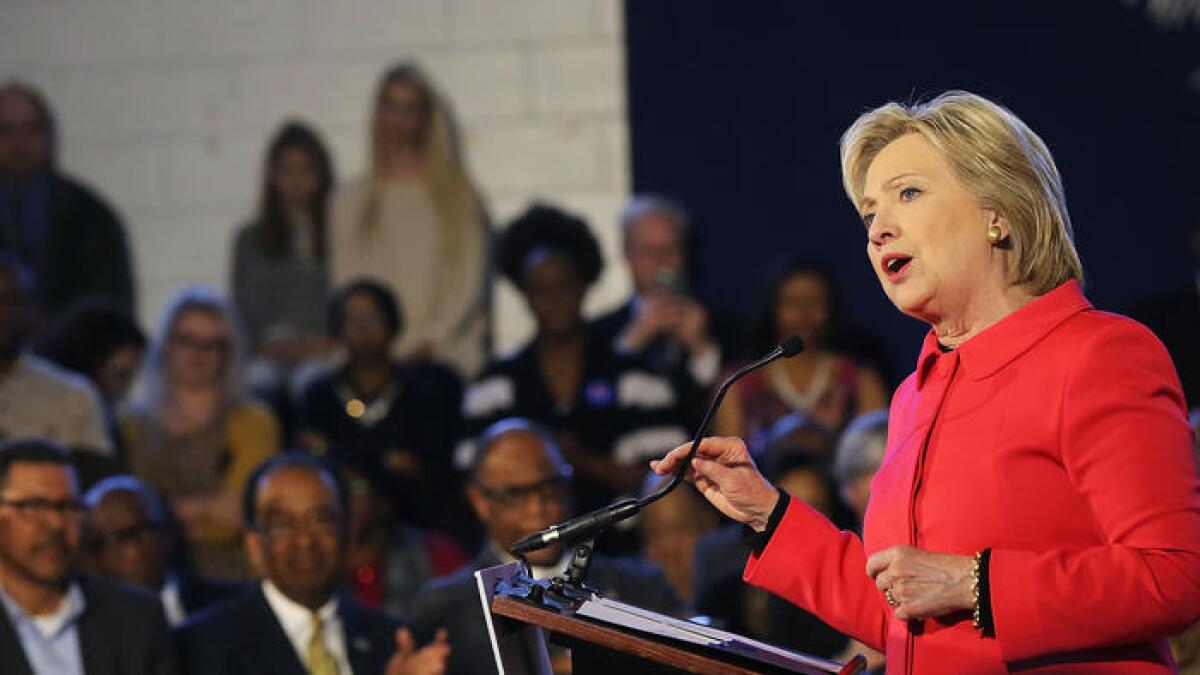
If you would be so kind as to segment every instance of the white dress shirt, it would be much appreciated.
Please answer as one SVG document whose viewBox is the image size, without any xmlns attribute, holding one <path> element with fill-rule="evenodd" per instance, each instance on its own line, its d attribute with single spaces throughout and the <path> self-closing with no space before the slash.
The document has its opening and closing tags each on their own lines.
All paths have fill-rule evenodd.
<svg viewBox="0 0 1200 675">
<path fill-rule="evenodd" d="M 173 628 L 181 625 L 186 621 L 187 613 L 182 600 L 178 580 L 173 574 L 168 576 L 159 594 L 169 626 Z"/>
<path fill-rule="evenodd" d="M 269 606 L 295 650 L 302 664 L 306 663 L 306 657 L 310 640 L 312 636 L 312 611 L 288 598 L 269 581 L 265 579 L 262 583 L 263 591 Z M 337 663 L 338 671 L 341 675 L 352 675 L 352 670 L 348 660 L 346 645 L 342 623 L 337 611 L 337 598 L 332 598 L 316 611 L 322 622 L 325 644 Z"/>
</svg>

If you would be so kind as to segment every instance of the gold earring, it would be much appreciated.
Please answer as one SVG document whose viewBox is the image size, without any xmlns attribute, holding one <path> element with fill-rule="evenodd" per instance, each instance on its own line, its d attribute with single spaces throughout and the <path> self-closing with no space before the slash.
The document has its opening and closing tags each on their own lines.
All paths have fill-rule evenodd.
<svg viewBox="0 0 1200 675">
<path fill-rule="evenodd" d="M 987 237 L 988 241 L 992 246 L 996 246 L 1002 242 L 1004 238 L 1002 229 L 999 225 L 993 224 L 988 226 L 987 231 Z"/>
</svg>

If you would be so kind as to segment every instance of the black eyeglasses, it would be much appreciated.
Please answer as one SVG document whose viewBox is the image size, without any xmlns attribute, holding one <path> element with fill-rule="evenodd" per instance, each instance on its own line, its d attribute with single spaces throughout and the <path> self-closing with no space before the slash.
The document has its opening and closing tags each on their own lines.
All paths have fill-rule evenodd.
<svg viewBox="0 0 1200 675">
<path fill-rule="evenodd" d="M 257 520 L 256 529 L 266 537 L 278 538 L 294 537 L 301 532 L 326 536 L 336 534 L 342 520 L 338 512 L 330 509 L 318 509 L 310 512 L 299 518 L 288 515 L 275 513 L 268 514 Z"/>
<path fill-rule="evenodd" d="M 553 476 L 533 484 L 498 487 L 490 487 L 477 482 L 474 484 L 486 497 L 502 507 L 512 507 L 527 503 L 530 499 L 535 497 L 544 503 L 562 500 L 567 494 L 567 482 L 564 476 Z"/>
<path fill-rule="evenodd" d="M 91 547 L 97 550 L 124 545 L 137 540 L 146 535 L 159 533 L 168 529 L 165 523 L 149 521 L 139 521 L 126 527 L 104 532 L 95 532 L 89 543 Z"/>
<path fill-rule="evenodd" d="M 85 507 L 78 501 L 73 499 L 61 500 L 50 500 L 42 498 L 33 497 L 18 499 L 0 499 L 0 505 L 7 506 L 13 509 L 20 517 L 30 519 L 35 518 L 44 519 L 52 513 L 65 517 L 72 518 L 80 517 L 85 512 Z"/>
<path fill-rule="evenodd" d="M 169 342 L 175 346 L 196 351 L 201 351 L 222 354 L 227 353 L 231 347 L 231 341 L 227 338 L 204 338 L 184 333 L 173 333 L 168 336 Z"/>
</svg>

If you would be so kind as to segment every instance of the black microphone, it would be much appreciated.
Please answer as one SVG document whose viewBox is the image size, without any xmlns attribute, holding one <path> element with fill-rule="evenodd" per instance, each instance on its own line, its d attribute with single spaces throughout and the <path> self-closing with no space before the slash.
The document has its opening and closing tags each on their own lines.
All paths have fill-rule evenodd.
<svg viewBox="0 0 1200 675">
<path fill-rule="evenodd" d="M 656 492 L 641 499 L 627 498 L 523 538 L 512 545 L 509 550 L 515 557 L 559 543 L 570 544 L 593 537 L 613 524 L 633 516 L 646 506 L 660 499 L 682 482 L 684 473 L 694 457 L 701 441 L 706 434 L 712 417 L 731 385 L 745 375 L 779 358 L 789 358 L 801 352 L 805 347 L 801 338 L 793 335 L 757 360 L 741 368 L 723 382 L 709 406 L 695 435 L 689 454 L 679 466 L 671 480 Z"/>
</svg>

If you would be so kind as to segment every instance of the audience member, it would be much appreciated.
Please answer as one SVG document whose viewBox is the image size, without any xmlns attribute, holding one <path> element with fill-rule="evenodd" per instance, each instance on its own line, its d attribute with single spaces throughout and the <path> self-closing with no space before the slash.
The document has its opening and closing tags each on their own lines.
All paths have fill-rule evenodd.
<svg viewBox="0 0 1200 675">
<path fill-rule="evenodd" d="M 0 663 L 4 672 L 25 675 L 165 675 L 179 671 L 161 607 L 153 596 L 128 586 L 75 573 L 72 566 L 80 537 L 81 508 L 74 472 L 66 452 L 43 440 L 13 442 L 0 448 Z"/>
<path fill-rule="evenodd" d="M 576 471 L 581 508 L 587 509 L 609 501 L 614 495 L 636 493 L 646 471 L 646 459 L 687 438 L 677 396 L 669 382 L 634 357 L 616 353 L 609 342 L 592 333 L 584 319 L 581 308 L 586 291 L 598 279 L 603 263 L 597 242 L 583 220 L 553 207 L 536 204 L 513 222 L 502 235 L 498 251 L 500 270 L 524 295 L 536 323 L 536 336 L 516 354 L 490 364 L 465 394 L 463 408 L 468 433 L 472 438 L 496 420 L 514 416 L 529 418 L 549 427 Z M 459 467 L 470 463 L 471 444 L 469 440 L 460 446 Z"/>
<path fill-rule="evenodd" d="M 247 528 L 244 538 L 246 551 L 263 580 L 230 601 L 199 614 L 178 632 L 185 668 L 192 674 L 252 675 L 261 673 L 307 675 L 387 675 L 441 673 L 449 648 L 443 631 L 428 646 L 416 650 L 411 634 L 398 621 L 335 591 L 343 579 L 347 538 L 348 495 L 344 482 L 328 464 L 306 455 L 290 453 L 276 456 L 258 467 L 247 482 L 242 501 Z"/>
<path fill-rule="evenodd" d="M 291 393 L 295 389 L 294 377 L 303 375 L 304 366 L 328 355 L 331 346 L 324 330 L 324 308 L 329 294 L 326 267 L 327 216 L 328 202 L 334 179 L 330 156 L 316 132 L 304 123 L 293 121 L 284 124 L 271 139 L 265 158 L 257 214 L 238 233 L 233 248 L 232 297 L 242 319 L 253 356 L 248 375 L 253 390 L 274 404 L 282 419 L 290 420 Z"/>
<path fill-rule="evenodd" d="M 13 82 L 0 85 L 0 250 L 9 251 L 32 270 L 39 282 L 36 304 L 44 317 L 52 317 L 84 294 L 105 296 L 131 312 L 134 307 L 134 284 L 124 226 L 109 206 L 90 189 L 62 173 L 57 165 L 58 137 L 53 112 L 40 92 L 28 84 Z"/>
<path fill-rule="evenodd" d="M 709 312 L 703 304 L 687 291 L 688 268 L 687 261 L 690 228 L 686 212 L 674 201 L 660 196 L 640 195 L 632 198 L 622 211 L 620 222 L 623 238 L 623 252 L 633 283 L 633 296 L 619 308 L 594 320 L 594 327 L 617 351 L 638 356 L 649 364 L 660 374 L 670 377 L 683 399 L 690 427 L 697 425 L 710 389 L 714 386 L 723 361 L 734 355 L 741 331 L 740 322 Z"/>
<path fill-rule="evenodd" d="M 564 462 L 548 432 L 523 419 L 510 419 L 497 422 L 482 434 L 467 490 L 472 507 L 486 528 L 488 540 L 474 561 L 457 573 L 431 582 L 417 598 L 411 618 L 419 640 L 444 628 L 450 635 L 451 652 L 446 672 L 451 675 L 482 675 L 496 672 L 482 608 L 473 576 L 475 571 L 513 561 L 507 549 L 519 539 L 561 521 L 568 517 L 570 467 Z M 592 556 L 588 583 L 618 599 L 660 612 L 676 613 L 680 606 L 661 570 L 641 561 Z M 527 554 L 526 558 L 536 579 L 545 579 L 565 572 L 570 554 L 558 545 Z"/>
<path fill-rule="evenodd" d="M 786 467 L 798 461 L 794 456 L 800 454 L 810 458 L 823 458 L 832 455 L 837 441 L 836 435 L 824 424 L 810 415 L 802 413 L 792 413 L 779 420 L 756 438 L 758 456 L 757 461 L 773 471 L 780 467 Z M 696 548 L 696 560 L 693 586 L 695 596 L 699 596 L 719 581 L 738 575 L 744 567 L 749 553 L 744 541 L 743 528 L 731 523 L 701 537 Z M 803 494 L 811 497 L 812 491 L 807 490 Z"/>
<path fill-rule="evenodd" d="M 747 585 L 742 581 L 740 568 L 712 582 L 708 588 L 698 589 L 697 611 L 721 619 L 729 630 L 781 646 L 824 657 L 830 657 L 844 652 L 848 639 L 808 612 L 761 589 Z M 846 521 L 845 510 L 839 503 L 832 478 L 820 463 L 806 450 L 787 451 L 781 448 L 774 452 L 769 472 L 775 484 L 836 521 Z M 743 564 L 748 554 L 747 550 L 739 558 Z"/>
<path fill-rule="evenodd" d="M 132 315 L 126 310 L 106 299 L 92 297 L 74 302 L 50 325 L 35 347 L 35 353 L 64 368 L 86 377 L 99 393 L 109 439 L 117 450 L 117 457 L 123 458 L 123 448 L 117 427 L 118 411 L 128 395 L 142 361 L 146 345 L 146 336 Z"/>
<path fill-rule="evenodd" d="M 851 357 L 831 351 L 830 346 L 840 324 L 840 305 L 833 277 L 822 268 L 803 263 L 790 266 L 771 281 L 759 323 L 759 351 L 764 352 L 790 335 L 798 335 L 804 342 L 807 349 L 792 358 L 777 361 L 746 376 L 729 390 L 725 403 L 715 415 L 714 432 L 722 436 L 752 437 L 790 412 L 805 412 L 837 432 L 855 415 L 888 406 L 888 396 L 882 379 L 874 370 L 856 363 Z"/>
<path fill-rule="evenodd" d="M 458 492 L 451 462 L 458 431 L 461 386 L 452 370 L 426 361 L 394 361 L 390 347 L 407 331 L 407 320 L 396 297 L 381 283 L 365 279 L 354 281 L 339 291 L 329 304 L 329 332 L 345 351 L 346 363 L 313 381 L 305 392 L 299 415 L 302 445 L 319 454 L 328 454 L 340 463 L 353 465 L 380 485 L 383 493 L 395 500 L 398 517 L 423 526 L 436 522 L 447 494 Z"/>
<path fill-rule="evenodd" d="M 99 395 L 85 377 L 70 372 L 32 354 L 23 352 L 34 321 L 32 303 L 34 282 L 25 266 L 9 253 L 0 252 L 0 440 L 28 437 L 45 438 L 74 451 L 90 451 L 111 458 L 114 449 L 106 432 Z"/>
<path fill-rule="evenodd" d="M 341 188 L 334 198 L 331 221 L 331 274 L 336 286 L 363 275 L 383 279 L 406 303 L 410 328 L 395 348 L 399 356 L 433 357 L 453 363 L 464 378 L 476 373 L 486 352 L 488 321 L 488 228 L 482 200 L 468 177 L 448 105 L 419 67 L 407 62 L 391 67 L 381 79 L 375 94 L 367 174 Z"/>
<path fill-rule="evenodd" d="M 243 399 L 243 349 L 236 315 L 229 302 L 215 291 L 201 287 L 187 287 L 179 291 L 167 305 L 144 367 L 141 397 L 120 423 L 130 471 L 160 491 L 180 521 L 202 575 L 244 577 L 247 571 L 238 544 L 241 527 L 237 498 L 251 469 L 280 448 L 279 426 L 267 408 Z"/>
<path fill-rule="evenodd" d="M 871 481 L 882 463 L 887 444 L 888 410 L 878 410 L 858 416 L 846 427 L 838 444 L 832 472 L 839 485 L 839 492 L 842 499 L 854 512 L 856 520 L 856 529 L 861 529 L 870 495 Z"/>
<path fill-rule="evenodd" d="M 350 586 L 356 598 L 368 606 L 381 608 L 396 616 L 408 616 L 417 591 L 430 579 L 452 573 L 469 561 L 461 549 L 448 536 L 437 531 L 418 528 L 396 516 L 392 500 L 381 494 L 370 478 L 357 469 L 343 466 L 341 471 L 347 482 L 350 496 L 348 569 Z"/>
<path fill-rule="evenodd" d="M 697 544 L 704 535 L 716 529 L 721 517 L 689 484 L 684 483 L 654 503 L 642 509 L 638 520 L 645 558 L 663 569 L 675 593 L 686 607 L 694 607 L 694 569 Z M 658 489 L 665 480 L 651 473 L 647 477 L 642 490 L 643 497 Z"/>
<path fill-rule="evenodd" d="M 239 582 L 201 577 L 192 567 L 183 542 L 179 537 L 174 521 L 159 495 L 145 483 L 130 475 L 108 477 L 96 484 L 85 494 L 83 502 L 87 511 L 83 525 L 82 565 L 91 573 L 145 588 L 160 598 L 168 622 L 174 627 L 200 610 L 237 594 L 243 588 Z"/>
</svg>

